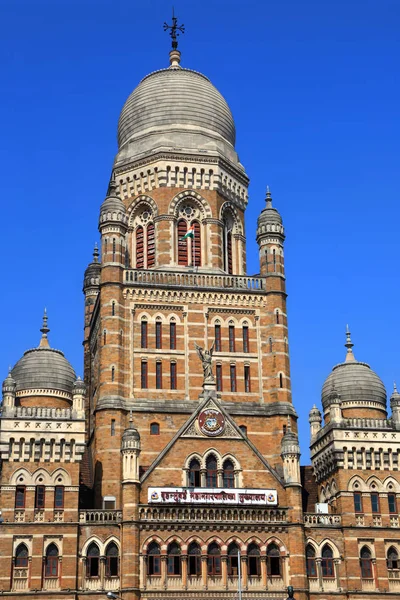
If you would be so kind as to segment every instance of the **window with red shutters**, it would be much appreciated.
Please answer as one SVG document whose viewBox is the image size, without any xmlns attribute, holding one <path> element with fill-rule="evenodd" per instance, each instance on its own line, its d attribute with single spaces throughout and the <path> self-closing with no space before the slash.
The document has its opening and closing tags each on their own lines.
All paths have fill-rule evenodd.
<svg viewBox="0 0 400 600">
<path fill-rule="evenodd" d="M 47 549 L 46 553 L 45 562 L 45 578 L 57 578 L 58 576 L 59 554 L 57 546 L 54 544 L 50 544 Z"/>
<path fill-rule="evenodd" d="M 147 268 L 151 268 L 155 266 L 155 228 L 153 223 L 150 223 L 147 227 Z"/>
<path fill-rule="evenodd" d="M 227 239 L 226 243 L 227 249 L 226 247 L 227 255 L 227 270 L 229 274 L 233 274 L 233 270 L 232 251 L 232 232 L 228 230 L 227 235 Z"/>
<path fill-rule="evenodd" d="M 178 228 L 177 226 L 178 234 L 178 265 L 184 266 L 188 266 L 188 240 L 182 238 L 186 235 L 188 227 L 187 220 L 181 219 L 178 223 Z"/>
<path fill-rule="evenodd" d="M 194 227 L 194 239 L 192 239 L 192 265 L 197 267 L 201 265 L 201 236 L 200 223 L 195 220 L 192 224 Z"/>
<path fill-rule="evenodd" d="M 144 231 L 142 226 L 139 226 L 136 230 L 136 268 L 140 269 L 144 269 Z"/>
</svg>

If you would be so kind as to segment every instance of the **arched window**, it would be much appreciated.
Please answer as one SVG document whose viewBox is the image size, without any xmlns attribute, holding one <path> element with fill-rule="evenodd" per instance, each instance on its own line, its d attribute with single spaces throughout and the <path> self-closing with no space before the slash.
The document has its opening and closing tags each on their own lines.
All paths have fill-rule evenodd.
<svg viewBox="0 0 400 600">
<path fill-rule="evenodd" d="M 233 274 L 233 263 L 232 240 L 232 230 L 234 221 L 232 215 L 228 212 L 223 219 L 224 223 L 223 240 L 223 252 L 224 270 L 229 274 Z"/>
<path fill-rule="evenodd" d="M 280 322 L 280 316 L 278 308 L 276 311 L 276 323 L 279 324 Z"/>
<path fill-rule="evenodd" d="M 17 509 L 21 509 L 25 508 L 25 499 L 26 487 L 24 486 L 18 486 L 16 487 L 15 498 L 15 508 Z"/>
<path fill-rule="evenodd" d="M 192 542 L 188 548 L 188 575 L 191 576 L 197 577 L 201 576 L 201 550 L 199 546 L 196 542 Z"/>
<path fill-rule="evenodd" d="M 324 578 L 330 578 L 334 577 L 334 571 L 333 552 L 330 546 L 326 544 L 323 548 L 321 553 L 322 561 L 321 560 L 322 576 Z"/>
<path fill-rule="evenodd" d="M 112 316 L 115 316 L 115 301 L 113 301 L 112 304 L 112 308 L 111 312 Z"/>
<path fill-rule="evenodd" d="M 228 548 L 228 561 L 227 565 L 228 571 L 228 576 L 233 577 L 238 576 L 239 566 L 239 549 L 236 543 L 231 543 Z"/>
<path fill-rule="evenodd" d="M 373 579 L 372 562 L 372 557 L 371 552 L 368 547 L 364 546 L 361 550 L 360 557 L 361 577 L 367 579 Z"/>
<path fill-rule="evenodd" d="M 150 424 L 150 435 L 159 435 L 160 433 L 160 427 L 158 423 L 156 422 L 154 422 Z"/>
<path fill-rule="evenodd" d="M 313 546 L 309 544 L 308 544 L 306 548 L 306 558 L 307 576 L 310 577 L 317 577 L 317 573 L 315 555 L 315 550 Z"/>
<path fill-rule="evenodd" d="M 90 578 L 99 577 L 99 570 L 100 562 L 99 564 L 100 554 L 99 549 L 97 545 L 93 541 L 90 545 L 87 552 L 86 573 L 87 577 Z"/>
<path fill-rule="evenodd" d="M 181 551 L 180 547 L 176 542 L 172 542 L 169 546 L 167 552 L 167 571 L 168 575 L 172 576 L 176 576 L 181 575 Z"/>
<path fill-rule="evenodd" d="M 57 578 L 58 576 L 59 554 L 57 546 L 53 543 L 47 547 L 45 561 L 45 578 Z"/>
<path fill-rule="evenodd" d="M 394 547 L 390 547 L 387 554 L 387 569 L 391 571 L 394 570 L 399 570 L 400 566 L 399 555 L 397 551 Z"/>
<path fill-rule="evenodd" d="M 214 455 L 210 455 L 206 461 L 206 487 L 211 488 L 216 488 L 218 484 L 217 481 L 217 460 Z"/>
<path fill-rule="evenodd" d="M 283 377 L 281 373 L 279 375 L 279 387 L 282 388 L 283 388 Z"/>
<path fill-rule="evenodd" d="M 192 265 L 197 267 L 201 265 L 201 234 L 200 223 L 197 221 L 193 221 L 192 225 L 194 229 L 194 237 L 192 241 Z"/>
<path fill-rule="evenodd" d="M 184 266 L 188 266 L 188 240 L 185 236 L 187 232 L 188 227 L 187 226 L 187 222 L 184 218 L 178 221 L 177 232 L 178 230 L 178 265 Z"/>
<path fill-rule="evenodd" d="M 141 321 L 141 348 L 147 348 L 148 340 L 148 324 L 147 320 L 143 319 Z"/>
<path fill-rule="evenodd" d="M 243 434 L 247 436 L 247 426 L 245 425 L 239 425 L 239 428 Z"/>
<path fill-rule="evenodd" d="M 155 228 L 153 223 L 149 223 L 147 227 L 147 268 L 151 268 L 155 266 Z"/>
<path fill-rule="evenodd" d="M 220 548 L 217 543 L 214 542 L 209 545 L 208 549 L 207 558 L 207 569 L 208 575 L 213 576 L 221 576 L 221 553 Z"/>
<path fill-rule="evenodd" d="M 149 576 L 161 576 L 161 557 L 160 546 L 155 542 L 151 542 L 148 548 L 147 555 L 147 572 Z"/>
<path fill-rule="evenodd" d="M 192 487 L 200 487 L 201 483 L 200 474 L 200 464 L 198 460 L 196 459 L 192 459 L 189 466 L 189 486 Z"/>
<path fill-rule="evenodd" d="M 275 543 L 271 543 L 267 549 L 267 571 L 269 576 L 281 576 L 281 564 L 280 551 L 278 547 Z"/>
<path fill-rule="evenodd" d="M 28 559 L 29 555 L 27 546 L 25 544 L 21 543 L 22 544 L 19 544 L 16 550 L 15 557 L 15 567 L 18 568 L 27 568 L 28 566 Z"/>
<path fill-rule="evenodd" d="M 224 462 L 223 467 L 223 487 L 226 488 L 234 488 L 235 486 L 235 481 L 234 466 L 231 460 L 230 461 L 229 459 Z"/>
<path fill-rule="evenodd" d="M 119 553 L 117 545 L 113 541 L 107 546 L 105 556 L 106 554 L 106 577 L 119 577 Z"/>
<path fill-rule="evenodd" d="M 260 552 L 259 548 L 255 543 L 251 543 L 248 547 L 247 551 L 248 571 L 248 576 L 255 576 L 259 577 L 261 574 L 261 569 Z"/>
<path fill-rule="evenodd" d="M 144 269 L 144 230 L 142 226 L 138 226 L 135 233 L 136 237 L 136 265 L 135 265 L 137 269 Z"/>
</svg>

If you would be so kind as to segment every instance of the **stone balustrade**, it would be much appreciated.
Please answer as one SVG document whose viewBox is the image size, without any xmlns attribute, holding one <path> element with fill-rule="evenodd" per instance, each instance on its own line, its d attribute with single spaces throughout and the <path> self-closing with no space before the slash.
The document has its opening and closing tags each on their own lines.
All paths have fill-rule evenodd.
<svg viewBox="0 0 400 600">
<path fill-rule="evenodd" d="M 304 524 L 307 526 L 335 527 L 341 527 L 341 515 L 337 515 L 316 513 L 308 513 L 304 515 Z"/>
<path fill-rule="evenodd" d="M 253 523 L 283 523 L 287 522 L 287 514 L 285 509 L 261 508 L 229 508 L 225 507 L 221 508 L 216 507 L 198 508 L 186 507 L 146 506 L 142 505 L 139 509 L 139 520 L 144 521 L 173 522 L 197 522 L 201 521 L 206 522 L 240 522 L 240 524 Z"/>
<path fill-rule="evenodd" d="M 266 278 L 260 277 L 243 276 L 220 274 L 215 274 L 192 272 L 179 272 L 167 271 L 145 270 L 128 269 L 124 271 L 124 282 L 126 285 L 141 286 L 165 286 L 169 288 L 173 287 L 194 288 L 206 288 L 232 290 L 240 290 L 248 292 L 265 292 L 266 288 Z"/>
<path fill-rule="evenodd" d="M 31 418 L 54 419 L 72 419 L 72 408 L 62 408 L 40 407 L 33 407 L 17 406 L 12 408 L 14 418 Z"/>
<path fill-rule="evenodd" d="M 122 521 L 122 511 L 118 510 L 85 510 L 79 512 L 79 522 L 82 523 L 98 524 L 109 523 L 118 523 Z"/>
</svg>

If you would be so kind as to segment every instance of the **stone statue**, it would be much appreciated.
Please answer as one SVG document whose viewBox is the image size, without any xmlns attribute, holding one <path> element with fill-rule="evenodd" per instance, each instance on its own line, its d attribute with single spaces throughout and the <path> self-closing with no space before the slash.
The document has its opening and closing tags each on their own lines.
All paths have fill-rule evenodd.
<svg viewBox="0 0 400 600">
<path fill-rule="evenodd" d="M 288 586 L 287 588 L 288 596 L 287 600 L 294 600 L 294 591 L 293 586 Z"/>
<path fill-rule="evenodd" d="M 211 350 L 204 349 L 195 343 L 195 347 L 198 355 L 202 363 L 204 379 L 204 383 L 214 383 L 214 377 L 212 371 L 212 357 L 214 349 L 215 341 L 214 341 L 210 349 Z"/>
</svg>

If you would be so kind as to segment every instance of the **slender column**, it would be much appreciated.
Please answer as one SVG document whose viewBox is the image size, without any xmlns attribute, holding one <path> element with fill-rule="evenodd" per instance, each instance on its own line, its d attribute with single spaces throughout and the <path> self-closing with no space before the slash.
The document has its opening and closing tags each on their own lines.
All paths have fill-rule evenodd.
<svg viewBox="0 0 400 600">
<path fill-rule="evenodd" d="M 340 585 L 340 575 L 339 571 L 340 559 L 334 559 L 335 571 L 336 584 L 337 590 L 339 590 L 341 586 Z"/>
<path fill-rule="evenodd" d="M 147 555 L 143 556 L 142 554 L 140 557 L 140 588 L 144 590 L 146 589 L 147 575 L 148 570 L 147 567 Z"/>
<path fill-rule="evenodd" d="M 85 589 L 86 576 L 86 557 L 82 557 L 82 575 L 81 588 L 84 589 Z"/>
<path fill-rule="evenodd" d="M 241 562 L 241 567 L 242 585 L 242 589 L 247 591 L 248 587 L 248 568 L 247 555 L 242 555 L 240 556 Z"/>
<path fill-rule="evenodd" d="M 322 569 L 322 568 L 321 564 L 322 560 L 321 558 L 316 558 L 317 571 L 318 579 L 319 590 L 322 591 L 323 591 Z"/>
<path fill-rule="evenodd" d="M 202 581 L 203 589 L 207 591 L 207 555 L 202 555 L 201 558 L 201 569 Z"/>
<path fill-rule="evenodd" d="M 265 556 L 261 556 L 263 557 L 260 557 L 261 567 L 261 573 L 262 585 L 263 589 L 266 589 L 267 585 L 267 574 L 266 561 Z"/>
<path fill-rule="evenodd" d="M 100 559 L 100 589 L 104 589 L 105 585 L 105 566 L 106 558 L 105 556 L 101 556 Z"/>
<path fill-rule="evenodd" d="M 181 556 L 182 576 L 182 586 L 183 590 L 187 590 L 188 584 L 188 557 L 187 555 L 183 555 Z"/>
<path fill-rule="evenodd" d="M 227 557 L 226 555 L 221 557 L 222 575 L 222 587 L 226 590 L 228 589 L 227 572 Z"/>
<path fill-rule="evenodd" d="M 167 588 L 167 556 L 162 554 L 161 559 L 161 585 L 164 590 L 168 589 Z"/>
</svg>

